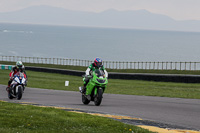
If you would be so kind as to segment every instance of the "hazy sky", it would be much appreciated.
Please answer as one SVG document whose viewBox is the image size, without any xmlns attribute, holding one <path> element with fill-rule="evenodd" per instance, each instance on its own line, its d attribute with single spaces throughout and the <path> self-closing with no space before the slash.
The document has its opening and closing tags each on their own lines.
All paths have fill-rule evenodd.
<svg viewBox="0 0 200 133">
<path fill-rule="evenodd" d="M 200 20 L 200 0 L 0 0 L 0 12 L 6 12 L 13 11 L 17 10 L 36 5 L 46 5 L 65 8 L 66 9 L 82 11 L 86 11 L 99 12 L 109 9 L 124 10 L 134 10 L 145 9 L 153 13 L 163 14 L 173 18 L 173 19 L 178 20 Z"/>
</svg>

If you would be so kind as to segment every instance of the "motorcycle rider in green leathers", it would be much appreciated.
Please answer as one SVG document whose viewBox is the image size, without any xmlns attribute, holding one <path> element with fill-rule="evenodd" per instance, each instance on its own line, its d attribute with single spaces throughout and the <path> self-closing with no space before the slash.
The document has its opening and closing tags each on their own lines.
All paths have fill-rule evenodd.
<svg viewBox="0 0 200 133">
<path fill-rule="evenodd" d="M 108 78 L 108 74 L 106 70 L 102 64 L 102 60 L 99 58 L 95 58 L 94 63 L 90 64 L 90 65 L 87 69 L 85 73 L 85 78 L 83 87 L 82 92 L 83 94 L 86 90 L 86 86 L 88 83 L 90 79 L 90 77 L 87 77 L 92 74 L 92 72 L 96 70 L 97 69 L 103 70 L 105 74 L 105 77 Z"/>
</svg>

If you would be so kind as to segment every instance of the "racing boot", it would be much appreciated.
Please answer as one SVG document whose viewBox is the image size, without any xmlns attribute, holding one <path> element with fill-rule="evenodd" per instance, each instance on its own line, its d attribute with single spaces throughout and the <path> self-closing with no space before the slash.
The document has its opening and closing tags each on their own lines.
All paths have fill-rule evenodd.
<svg viewBox="0 0 200 133">
<path fill-rule="evenodd" d="M 7 86 L 6 90 L 9 94 L 9 92 L 11 88 L 10 87 L 12 80 L 9 80 L 8 82 L 8 86 Z"/>
<path fill-rule="evenodd" d="M 86 91 L 86 85 L 84 83 L 83 89 L 82 87 L 81 93 L 85 93 Z"/>
</svg>

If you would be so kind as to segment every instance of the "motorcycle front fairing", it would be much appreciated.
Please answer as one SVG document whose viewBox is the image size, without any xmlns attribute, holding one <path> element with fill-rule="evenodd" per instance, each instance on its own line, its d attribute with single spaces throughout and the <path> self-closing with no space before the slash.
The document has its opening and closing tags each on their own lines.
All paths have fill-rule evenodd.
<svg viewBox="0 0 200 133">
<path fill-rule="evenodd" d="M 11 84 L 11 87 L 14 89 L 11 89 L 15 92 L 14 93 L 18 92 L 18 86 L 20 85 L 24 88 L 25 83 L 26 85 L 26 80 L 23 75 L 22 73 L 17 73 L 19 74 L 14 75 L 14 78 Z"/>
<path fill-rule="evenodd" d="M 95 70 L 93 73 L 93 76 L 90 80 L 86 87 L 87 88 L 86 93 L 86 95 L 91 95 L 93 90 L 94 90 L 94 95 L 98 94 L 97 93 L 98 86 L 99 88 L 100 86 L 103 90 L 104 91 L 108 82 L 107 79 L 104 74 L 102 70 L 97 70 L 99 69 Z"/>
</svg>

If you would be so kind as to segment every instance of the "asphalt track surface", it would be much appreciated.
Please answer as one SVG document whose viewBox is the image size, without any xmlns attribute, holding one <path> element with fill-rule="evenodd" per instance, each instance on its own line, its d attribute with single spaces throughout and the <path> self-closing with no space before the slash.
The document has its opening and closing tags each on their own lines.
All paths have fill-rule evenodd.
<svg viewBox="0 0 200 133">
<path fill-rule="evenodd" d="M 45 89 L 31 88 L 26 88 L 22 98 L 23 99 L 19 100 L 14 99 L 12 100 L 8 99 L 7 94 L 5 90 L 6 85 L 0 85 L 0 100 L 17 103 L 20 102 L 28 102 L 41 105 L 61 107 L 77 109 L 81 110 L 85 112 L 91 112 L 107 114 L 115 115 L 128 116 L 135 118 L 141 118 L 143 121 L 135 120 L 120 120 L 123 122 L 132 124 L 137 125 L 150 125 L 159 127 L 164 128 L 183 129 L 196 130 L 200 130 L 200 99 L 190 99 L 172 98 L 158 97 L 144 96 L 124 95 L 108 94 L 104 94 L 102 102 L 100 106 L 95 106 L 93 102 L 88 105 L 83 105 L 81 99 L 81 95 L 77 87 L 77 92 L 67 91 L 62 91 Z"/>
</svg>

